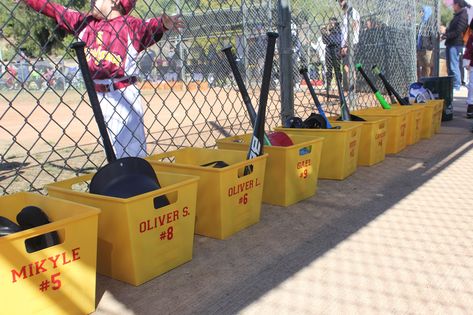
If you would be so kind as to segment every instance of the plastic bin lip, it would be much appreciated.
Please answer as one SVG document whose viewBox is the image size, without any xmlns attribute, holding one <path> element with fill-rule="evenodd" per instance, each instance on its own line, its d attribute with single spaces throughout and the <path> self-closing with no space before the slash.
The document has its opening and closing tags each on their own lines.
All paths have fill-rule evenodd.
<svg viewBox="0 0 473 315">
<path fill-rule="evenodd" d="M 27 238 L 30 236 L 42 234 L 59 230 L 64 228 L 64 225 L 84 219 L 101 213 L 100 209 L 95 207 L 83 204 L 80 205 L 84 210 L 79 213 L 72 216 L 51 222 L 47 224 L 32 228 L 22 231 L 11 234 L 0 238 L 0 243 L 18 238 Z M 70 201 L 49 196 L 41 196 L 44 198 L 55 200 L 62 203 L 71 204 L 78 204 L 77 202 Z M 15 193 L 15 196 L 19 196 L 20 198 L 29 196 L 31 193 L 24 192 Z M 8 195 L 3 198 L 8 198 Z M 56 246 L 61 244 L 57 244 Z"/>
<path fill-rule="evenodd" d="M 219 173 L 226 172 L 233 169 L 245 167 L 247 165 L 252 163 L 248 162 L 253 160 L 256 162 L 260 160 L 265 159 L 269 156 L 266 152 L 262 155 L 249 160 L 247 159 L 243 160 L 243 161 L 231 164 L 229 166 L 222 168 L 218 168 L 206 167 L 198 165 L 193 165 L 180 163 L 170 162 L 165 162 L 157 160 L 157 157 L 161 154 L 150 156 L 146 158 L 151 164 L 170 164 L 178 166 L 183 169 L 202 170 L 209 172 Z M 186 150 L 199 149 L 203 148 L 182 148 L 172 152 L 177 152 Z M 238 152 L 242 151 L 229 150 L 217 149 L 220 151 L 229 151 L 233 153 Z M 206 149 L 209 150 L 214 150 L 212 149 Z M 165 158 L 165 156 L 162 157 Z"/>
<path fill-rule="evenodd" d="M 406 111 L 401 110 L 401 108 L 395 108 L 394 106 L 394 108 L 387 110 L 382 109 L 370 112 L 352 112 L 355 114 L 359 116 L 376 116 L 383 117 L 381 116 L 395 117 L 407 115 L 408 112 Z"/>
<path fill-rule="evenodd" d="M 358 123 L 364 125 L 377 124 L 381 122 L 386 121 L 386 118 L 380 117 L 370 117 L 370 120 L 360 121 L 337 121 L 333 120 L 333 122 L 329 117 L 330 122 L 332 122 L 336 124 L 339 123 L 343 124 L 346 123 Z"/>
<path fill-rule="evenodd" d="M 319 142 L 324 141 L 324 137 L 310 137 L 313 139 L 294 144 L 290 146 L 269 146 L 265 145 L 263 149 L 263 153 L 268 147 L 271 150 L 286 151 L 301 147 L 303 147 Z M 229 142 L 230 139 L 236 139 L 244 137 L 250 136 L 253 134 L 249 133 L 247 134 L 239 135 L 225 138 L 219 139 L 216 141 L 225 142 Z M 306 136 L 294 136 L 297 137 L 308 137 Z"/>
<path fill-rule="evenodd" d="M 164 195 L 182 186 L 195 182 L 199 180 L 198 176 L 187 175 L 177 174 L 172 174 L 181 177 L 189 177 L 184 180 L 174 184 L 155 190 L 142 194 L 128 198 L 120 198 L 95 194 L 88 192 L 75 191 L 65 186 L 71 186 L 75 183 L 84 182 L 91 179 L 95 173 L 77 177 L 57 183 L 48 184 L 46 187 L 49 191 L 50 188 L 57 191 L 66 192 L 69 194 L 72 194 L 76 196 L 82 196 L 85 194 L 99 200 L 107 201 L 107 200 L 111 202 L 125 204 L 138 201 L 144 199 L 149 199 L 150 197 L 155 195 L 158 190 L 160 195 Z M 160 173 L 169 173 L 167 172 L 157 172 Z"/>
<path fill-rule="evenodd" d="M 275 130 L 282 131 L 289 131 L 293 130 L 298 131 L 304 131 L 302 132 L 309 131 L 318 131 L 327 132 L 338 133 L 348 131 L 350 130 L 359 128 L 362 124 L 359 122 L 351 121 L 349 122 L 354 124 L 351 126 L 340 126 L 343 128 L 337 129 L 320 129 L 300 128 L 285 128 L 281 126 L 275 128 Z M 339 122 L 333 122 L 334 126 L 335 125 Z"/>
</svg>

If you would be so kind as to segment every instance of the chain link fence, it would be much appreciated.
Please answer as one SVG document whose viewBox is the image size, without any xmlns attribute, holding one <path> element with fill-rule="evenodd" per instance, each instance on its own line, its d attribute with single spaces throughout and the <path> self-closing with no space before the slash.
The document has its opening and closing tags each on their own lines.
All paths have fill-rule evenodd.
<svg viewBox="0 0 473 315">
<path fill-rule="evenodd" d="M 131 15 L 145 20 L 164 12 L 183 15 L 187 28 L 181 33 L 171 32 L 136 58 L 138 83 L 144 111 L 144 121 L 148 155 L 188 146 L 214 147 L 216 138 L 245 133 L 251 130 L 247 114 L 227 61 L 221 49 L 231 44 L 254 107 L 258 104 L 266 42 L 265 31 L 281 29 L 280 2 L 266 1 L 140 0 Z M 75 39 L 60 29 L 55 22 L 37 13 L 20 2 L 5 0 L 0 3 L 0 186 L 3 195 L 19 191 L 43 191 L 44 184 L 95 171 L 106 162 L 99 135 L 74 53 L 68 47 Z M 351 109 L 377 105 L 362 78 L 353 71 L 355 63 L 362 63 L 368 73 L 374 64 L 381 67 L 392 84 L 402 94 L 406 95 L 408 84 L 416 80 L 416 27 L 420 20 L 420 6 L 432 6 L 435 22 L 438 18 L 438 2 L 434 0 L 413 1 L 359 0 L 349 2 L 359 14 L 359 25 L 347 23 L 347 57 L 332 61 L 327 54 L 322 34 L 336 25 L 343 29 L 345 13 L 337 1 L 322 0 L 310 1 L 296 0 L 291 3 L 292 82 L 289 93 L 293 98 L 293 105 L 281 103 L 281 79 L 288 74 L 280 71 L 280 53 L 276 52 L 269 96 L 266 129 L 270 130 L 281 123 L 281 113 L 285 106 L 293 106 L 295 115 L 307 117 L 312 110 L 313 102 L 299 72 L 299 67 L 307 67 L 314 87 L 328 113 L 335 114 L 340 111 L 333 68 L 339 66 L 343 75 L 345 92 Z M 87 13 L 91 4 L 82 0 L 59 1 L 64 5 Z M 431 23 L 428 30 L 435 36 L 438 32 L 438 23 Z M 354 27 L 359 29 L 358 37 L 353 37 Z M 343 67 L 344 61 L 350 64 L 346 73 Z M 380 82 L 376 81 L 380 90 L 384 91 Z"/>
</svg>

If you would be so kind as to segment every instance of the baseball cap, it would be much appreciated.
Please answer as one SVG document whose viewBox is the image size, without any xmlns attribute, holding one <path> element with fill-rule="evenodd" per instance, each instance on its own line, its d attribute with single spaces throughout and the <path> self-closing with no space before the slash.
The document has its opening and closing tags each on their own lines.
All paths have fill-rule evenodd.
<svg viewBox="0 0 473 315">
<path fill-rule="evenodd" d="M 125 12 L 125 14 L 127 14 L 132 10 L 136 3 L 136 0 L 120 0 L 120 4 L 121 4 Z"/>
</svg>

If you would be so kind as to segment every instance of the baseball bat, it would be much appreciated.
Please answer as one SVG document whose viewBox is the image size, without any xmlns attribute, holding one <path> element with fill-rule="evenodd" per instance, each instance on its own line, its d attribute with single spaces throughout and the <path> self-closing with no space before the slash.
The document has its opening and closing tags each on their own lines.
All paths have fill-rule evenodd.
<svg viewBox="0 0 473 315">
<path fill-rule="evenodd" d="M 256 117 L 256 113 L 252 104 L 247 90 L 239 70 L 235 60 L 235 56 L 232 52 L 232 46 L 229 46 L 222 49 L 225 54 L 233 74 L 241 95 L 249 116 L 252 127 L 254 128 L 255 124 Z M 264 145 L 272 145 L 268 137 L 265 132 L 264 137 Z"/>
<path fill-rule="evenodd" d="M 253 134 L 250 143 L 250 147 L 247 155 L 247 159 L 251 159 L 262 155 L 263 153 L 264 132 L 265 116 L 269 91 L 271 74 L 272 70 L 273 62 L 276 40 L 279 35 L 273 32 L 267 32 L 268 40 L 264 65 L 263 76 L 259 102 L 258 112 L 255 121 Z M 245 176 L 251 172 L 251 167 L 245 167 Z"/>
<path fill-rule="evenodd" d="M 310 81 L 307 68 L 300 68 L 300 73 L 303 77 L 309 89 L 311 95 L 320 115 L 321 115 L 326 122 L 327 128 L 331 130 L 332 127 L 327 117 L 326 116 L 321 104 Z"/>
<path fill-rule="evenodd" d="M 373 73 L 378 75 L 382 81 L 389 95 L 394 95 L 397 101 L 400 105 L 410 105 L 409 103 L 405 101 L 405 99 L 401 97 L 390 83 L 386 78 L 377 65 L 374 65 L 372 68 Z M 393 104 L 396 101 L 392 101 Z"/>
<path fill-rule="evenodd" d="M 103 143 L 108 163 L 116 160 L 116 156 L 111 143 L 103 115 L 99 105 L 97 106 L 92 106 L 93 111 L 95 120 L 98 126 L 100 134 L 103 139 Z M 78 57 L 78 62 L 81 69 L 88 69 L 88 66 L 84 50 L 85 44 L 84 42 L 75 42 L 70 46 L 75 50 Z M 92 78 L 89 79 L 84 79 L 84 82 L 91 104 L 100 104 L 97 95 L 95 91 L 95 87 Z"/>
<path fill-rule="evenodd" d="M 341 120 L 344 121 L 351 121 L 351 119 L 347 103 L 344 95 L 342 86 L 340 78 L 340 70 L 339 68 L 338 70 L 336 66 L 334 67 L 337 86 L 337 87 L 339 94 L 340 103 L 341 111 Z M 331 58 L 333 61 L 336 60 L 336 53 L 335 51 L 336 47 L 335 45 L 331 45 L 327 48 L 329 48 Z"/>
<path fill-rule="evenodd" d="M 384 109 L 391 109 L 391 107 L 388 102 L 387 102 L 371 80 L 367 75 L 363 69 L 361 64 L 356 64 L 356 68 L 361 74 L 367 83 L 370 87 L 376 98 L 381 105 Z"/>
<path fill-rule="evenodd" d="M 346 121 L 364 121 L 366 120 L 358 116 L 351 114 L 350 114 L 348 106 L 345 97 L 342 86 L 340 68 L 338 67 L 334 67 L 336 83 L 337 83 L 337 87 L 339 95 L 339 98 L 341 106 L 341 116 L 339 120 Z M 336 54 L 335 50 L 336 46 L 331 45 L 333 46 L 329 46 L 331 57 L 333 61 L 336 57 L 335 53 Z"/>
</svg>

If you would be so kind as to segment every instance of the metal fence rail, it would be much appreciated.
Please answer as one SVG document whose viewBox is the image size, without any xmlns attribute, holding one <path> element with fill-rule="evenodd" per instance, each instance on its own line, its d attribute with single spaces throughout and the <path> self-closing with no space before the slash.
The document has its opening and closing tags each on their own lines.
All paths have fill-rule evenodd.
<svg viewBox="0 0 473 315">
<path fill-rule="evenodd" d="M 248 116 L 224 55 L 219 50 L 231 44 L 255 108 L 258 102 L 266 42 L 265 32 L 281 28 L 280 1 L 182 1 L 140 0 L 131 15 L 146 19 L 165 11 L 169 14 L 181 13 L 188 27 L 181 33 L 169 33 L 159 42 L 138 56 L 139 81 L 138 85 L 143 102 L 148 149 L 148 155 L 187 146 L 213 147 L 217 138 L 249 132 L 250 128 Z M 45 184 L 96 170 L 105 163 L 105 157 L 89 103 L 73 52 L 68 49 L 74 38 L 60 30 L 54 22 L 19 3 L 2 1 L 0 5 L 0 188 L 3 195 L 25 190 L 42 192 Z M 437 0 L 410 1 L 392 0 L 354 0 L 349 3 L 361 14 L 358 49 L 350 49 L 350 82 L 344 82 L 351 108 L 376 106 L 376 102 L 359 75 L 354 74 L 354 63 L 362 63 L 368 71 L 375 64 L 380 66 L 397 89 L 405 96 L 409 83 L 416 81 L 416 26 L 420 20 L 420 6 L 431 6 L 437 21 L 439 4 Z M 281 123 L 281 115 L 284 110 L 305 117 L 312 111 L 312 101 L 299 72 L 300 67 L 308 67 L 310 77 L 328 113 L 337 114 L 339 110 L 335 81 L 327 82 L 327 67 L 331 63 L 326 57 L 322 39 L 322 29 L 330 25 L 330 17 L 342 24 L 344 14 L 337 1 L 321 0 L 311 1 L 295 0 L 290 3 L 290 16 L 293 78 L 287 95 L 293 97 L 293 105 L 281 101 L 281 82 L 288 74 L 280 71 L 280 50 L 276 53 L 268 105 L 266 129 L 270 130 Z M 78 0 L 58 2 L 86 13 L 90 5 Z M 438 23 L 429 25 L 429 33 L 438 34 Z M 376 81 L 381 91 L 381 82 Z"/>
</svg>

